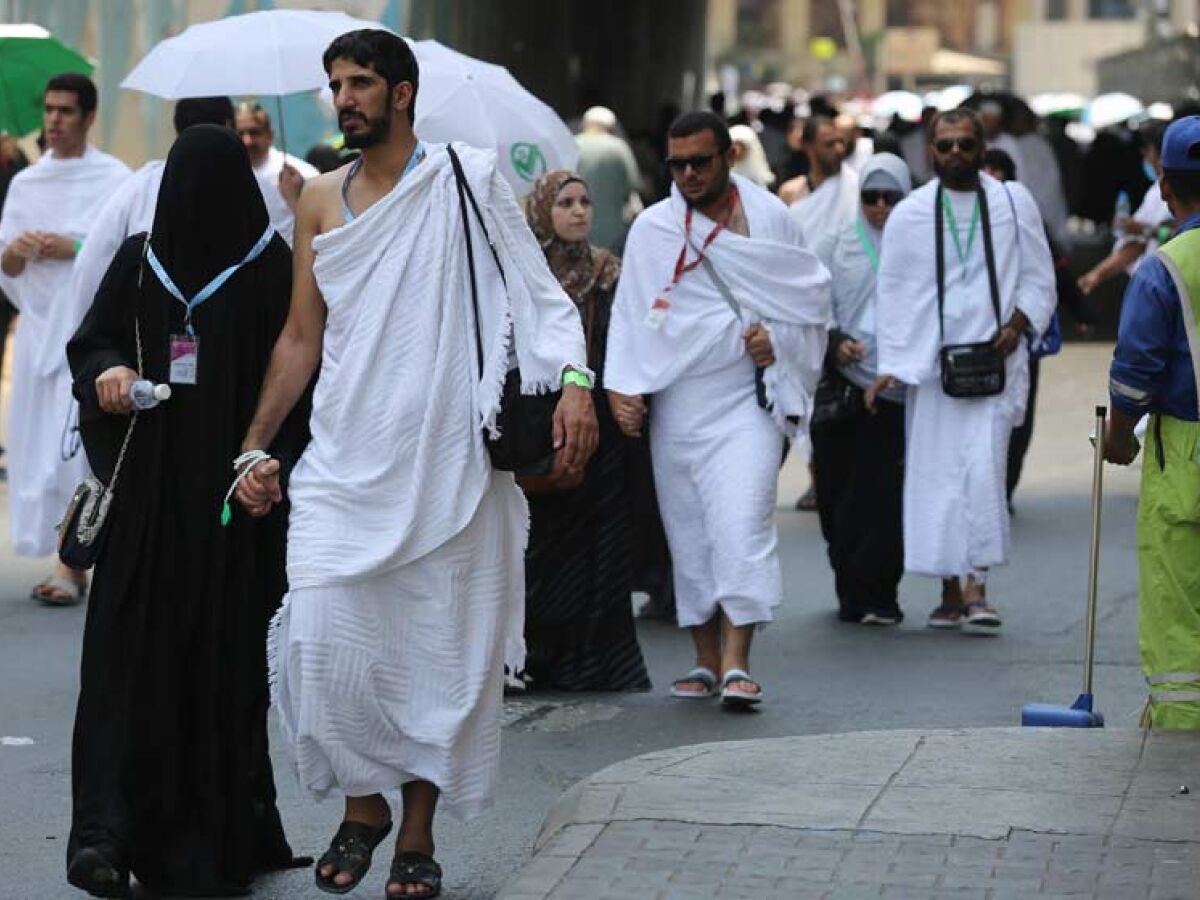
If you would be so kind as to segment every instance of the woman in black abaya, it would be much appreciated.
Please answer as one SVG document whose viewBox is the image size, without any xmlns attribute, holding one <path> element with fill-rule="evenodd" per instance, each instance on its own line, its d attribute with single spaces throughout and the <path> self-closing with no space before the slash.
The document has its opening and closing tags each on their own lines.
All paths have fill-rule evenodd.
<svg viewBox="0 0 1200 900">
<path fill-rule="evenodd" d="M 141 376 L 157 383 L 175 378 L 171 399 L 138 415 L 116 489 L 108 533 L 95 569 L 84 636 L 81 681 L 73 748 L 73 818 L 68 857 L 68 880 L 96 896 L 127 896 L 130 876 L 162 896 L 233 896 L 247 893 L 257 872 L 308 862 L 293 859 L 278 816 L 266 734 L 268 695 L 265 641 L 268 624 L 284 593 L 286 508 L 256 520 L 235 509 L 227 528 L 221 525 L 222 501 L 278 335 L 288 313 L 292 255 L 280 236 L 269 234 L 268 216 L 244 149 L 230 130 L 204 125 L 186 129 L 177 140 L 166 162 L 152 234 L 130 237 L 116 254 L 91 309 L 68 347 L 85 448 L 96 476 L 108 484 L 129 422 L 127 399 L 117 399 L 137 367 L 140 330 Z M 186 333 L 186 304 L 169 292 L 149 261 L 153 256 L 184 298 L 193 298 L 224 269 L 245 263 L 190 315 L 198 350 L 195 384 L 170 366 L 168 348 Z M 283 430 L 273 453 L 287 469 L 307 440 L 307 414 L 302 410 Z"/>
</svg>

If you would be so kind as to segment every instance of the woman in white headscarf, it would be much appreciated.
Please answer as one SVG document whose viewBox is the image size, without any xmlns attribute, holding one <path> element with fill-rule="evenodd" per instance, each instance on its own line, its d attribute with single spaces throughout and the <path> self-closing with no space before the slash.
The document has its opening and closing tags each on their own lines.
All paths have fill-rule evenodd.
<svg viewBox="0 0 1200 900">
<path fill-rule="evenodd" d="M 733 171 L 746 177 L 762 187 L 769 188 L 776 180 L 768 162 L 765 150 L 755 130 L 747 125 L 735 125 L 730 127 L 730 136 L 735 148 L 736 161 L 733 167 Z"/>
<path fill-rule="evenodd" d="M 904 618 L 897 601 L 897 589 L 903 570 L 901 502 L 903 489 L 904 435 L 904 386 L 880 394 L 873 409 L 865 408 L 863 394 L 876 378 L 877 351 L 875 326 L 876 280 L 883 229 L 893 209 L 912 190 L 911 177 L 906 162 L 891 153 L 879 153 L 867 160 L 860 174 L 860 204 L 857 217 L 838 234 L 831 258 L 834 322 L 830 331 L 826 370 L 817 393 L 811 431 L 817 477 L 818 510 L 836 580 L 840 620 L 875 625 L 895 625 Z"/>
</svg>

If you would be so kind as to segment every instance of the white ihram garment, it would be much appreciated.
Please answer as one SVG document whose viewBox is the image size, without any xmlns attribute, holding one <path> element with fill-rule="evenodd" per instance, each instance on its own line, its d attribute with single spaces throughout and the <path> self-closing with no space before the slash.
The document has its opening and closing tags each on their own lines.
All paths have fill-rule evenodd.
<svg viewBox="0 0 1200 900">
<path fill-rule="evenodd" d="M 285 163 L 296 169 L 306 181 L 320 174 L 315 167 L 303 160 L 271 147 L 264 162 L 252 170 L 258 183 L 266 206 L 271 224 L 291 247 L 294 230 L 294 214 L 279 189 L 279 178 Z"/>
<path fill-rule="evenodd" d="M 904 506 L 905 570 L 940 577 L 959 576 L 1008 561 L 1009 525 L 1005 497 L 1006 458 L 1010 430 L 1022 421 L 1029 387 L 1026 341 L 1007 359 L 1005 392 L 994 397 L 958 399 L 945 395 L 940 382 L 934 224 L 935 181 L 920 188 L 897 206 L 885 226 L 878 282 L 877 331 L 880 370 L 908 385 Z M 1004 184 L 982 174 L 990 211 L 1003 324 L 1019 307 L 1039 335 L 1046 329 L 1055 306 L 1053 265 L 1036 202 L 1020 184 Z M 968 252 L 965 282 L 947 217 L 945 221 L 945 344 L 990 341 L 998 328 L 990 299 L 982 226 Z M 947 192 L 954 204 L 964 249 L 974 194 Z"/>
<path fill-rule="evenodd" d="M 74 260 L 41 260 L 28 262 L 22 274 L 14 279 L 0 273 L 0 286 L 20 312 L 15 339 L 8 446 L 7 450 L 12 542 L 16 555 L 38 557 L 52 554 L 56 545 L 56 529 L 76 486 L 88 470 L 82 451 L 65 461 L 72 443 L 66 431 L 68 418 L 75 418 L 65 347 L 88 308 L 75 302 L 70 290 Z M 81 157 L 60 159 L 49 153 L 14 177 L 0 219 L 0 253 L 24 231 L 46 231 L 84 240 L 96 212 L 108 195 L 128 177 L 129 169 L 117 159 L 90 146 Z"/>
<path fill-rule="evenodd" d="M 81 318 L 91 306 L 101 283 L 117 251 L 128 236 L 151 231 L 165 164 L 164 160 L 152 160 L 143 165 L 121 184 L 104 203 L 95 217 L 82 248 L 75 261 L 70 292 Z"/>
<path fill-rule="evenodd" d="M 566 365 L 582 368 L 585 358 L 580 317 L 553 276 L 490 152 L 458 148 L 508 276 L 507 296 L 481 231 L 472 225 L 485 362 L 479 378 L 462 221 L 448 157 L 442 145 L 429 145 L 427 157 L 389 193 L 350 223 L 314 238 L 314 274 L 328 310 L 321 368 L 313 402 L 312 439 L 291 477 L 288 569 L 289 591 L 269 638 L 273 697 L 304 786 L 319 794 L 336 787 L 350 796 L 392 791 L 411 779 L 429 780 L 439 787 L 451 811 L 468 818 L 488 807 L 496 784 L 503 664 L 521 665 L 527 506 L 511 475 L 492 471 L 480 429 L 494 420 L 512 341 L 527 391 L 555 388 Z"/>
<path fill-rule="evenodd" d="M 841 230 L 856 218 L 860 204 L 858 175 L 844 164 L 837 174 L 828 178 L 813 192 L 794 203 L 789 210 L 791 216 L 799 224 L 807 247 L 817 255 L 827 269 L 831 263 L 833 247 Z"/>
<path fill-rule="evenodd" d="M 751 237 L 723 231 L 708 249 L 708 257 L 743 309 L 740 322 L 702 266 L 685 274 L 669 295 L 671 306 L 660 329 L 648 326 L 646 315 L 671 279 L 684 241 L 686 204 L 678 193 L 644 211 L 631 228 L 612 314 L 605 370 L 606 387 L 619 393 L 650 396 L 652 456 L 660 507 L 673 559 L 679 623 L 683 628 L 708 622 L 720 606 L 736 625 L 770 622 L 781 595 L 774 508 L 784 434 L 805 430 L 824 351 L 830 308 L 828 272 L 804 246 L 803 237 L 778 198 L 734 174 Z M 773 413 L 763 411 L 756 401 L 753 363 L 746 352 L 742 335 L 753 322 L 761 322 L 770 333 L 777 362 L 765 371 L 764 382 Z M 689 261 L 716 224 L 696 212 Z"/>
</svg>

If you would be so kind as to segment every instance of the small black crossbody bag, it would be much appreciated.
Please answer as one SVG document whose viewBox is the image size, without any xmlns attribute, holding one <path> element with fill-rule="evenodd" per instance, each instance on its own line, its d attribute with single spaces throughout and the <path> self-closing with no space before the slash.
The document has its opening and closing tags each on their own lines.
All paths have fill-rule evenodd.
<svg viewBox="0 0 1200 900">
<path fill-rule="evenodd" d="M 1005 356 L 991 341 L 948 345 L 944 343 L 945 258 L 943 187 L 939 183 L 935 199 L 935 230 L 939 331 L 943 336 L 943 344 L 940 350 L 941 383 L 944 393 L 954 398 L 972 398 L 992 396 L 1003 393 L 1006 383 Z M 982 184 L 977 189 L 991 300 L 997 324 L 997 335 L 1001 328 L 1000 298 L 986 193 Z"/>
<path fill-rule="evenodd" d="M 497 416 L 498 438 L 492 439 L 485 433 L 485 442 L 493 467 L 498 470 L 511 471 L 519 475 L 545 475 L 552 471 L 555 455 L 553 436 L 553 417 L 562 394 L 561 390 L 533 395 L 522 394 L 520 370 L 515 367 L 508 370 L 502 390 L 500 409 Z M 497 251 L 491 240 L 476 200 L 468 184 L 459 159 L 453 147 L 448 146 L 459 198 L 461 215 L 465 236 L 472 302 L 475 324 L 474 334 L 480 377 L 483 377 L 484 358 L 480 329 L 478 290 L 470 223 L 467 210 L 468 200 L 488 244 L 502 281 L 507 289 L 506 276 Z"/>
</svg>

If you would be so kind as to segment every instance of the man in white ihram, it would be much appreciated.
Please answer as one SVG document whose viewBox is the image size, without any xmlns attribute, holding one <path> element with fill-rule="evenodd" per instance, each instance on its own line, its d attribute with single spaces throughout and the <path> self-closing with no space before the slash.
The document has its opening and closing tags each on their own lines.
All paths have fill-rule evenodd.
<svg viewBox="0 0 1200 900">
<path fill-rule="evenodd" d="M 261 190 L 271 223 L 279 234 L 291 245 L 293 240 L 294 215 L 300 194 L 306 182 L 319 174 L 316 168 L 305 161 L 274 147 L 274 133 L 269 115 L 258 103 L 241 102 L 237 109 L 235 124 L 236 130 L 250 157 L 252 168 Z"/>
<path fill-rule="evenodd" d="M 959 628 L 975 634 L 997 634 L 1002 620 L 985 595 L 988 569 L 1008 561 L 1009 524 L 1006 500 L 1007 449 L 1012 429 L 1023 420 L 1029 385 L 1027 341 L 1030 335 L 1036 340 L 1048 326 L 1056 301 L 1053 266 L 1039 210 L 1031 195 L 1017 182 L 1001 182 L 980 172 L 986 141 L 978 116 L 960 108 L 935 117 L 930 131 L 936 178 L 899 203 L 885 227 L 877 287 L 878 380 L 867 393 L 868 406 L 882 388 L 899 382 L 908 386 L 903 531 L 906 571 L 942 578 L 942 601 L 927 621 L 931 628 Z M 990 342 L 1004 354 L 1004 389 L 993 396 L 950 397 L 942 385 L 941 347 Z M 936 222 L 942 221 L 944 314 L 939 322 Z"/>
<path fill-rule="evenodd" d="M 668 163 L 675 183 L 670 197 L 648 208 L 634 223 L 628 239 L 608 337 L 605 383 L 618 425 L 629 436 L 642 433 L 648 409 L 652 459 L 659 503 L 673 561 L 679 625 L 691 630 L 697 665 L 672 685 L 673 697 L 703 700 L 719 692 L 726 705 L 756 704 L 763 699 L 763 687 L 750 675 L 749 656 L 754 629 L 771 621 L 782 592 L 774 511 L 785 436 L 805 428 L 824 354 L 831 307 L 828 271 L 805 246 L 800 230 L 781 201 L 746 178 L 730 173 L 736 156 L 726 124 L 711 112 L 692 112 L 679 117 L 668 131 Z"/>
<path fill-rule="evenodd" d="M 579 471 L 598 441 L 580 316 L 555 279 L 490 151 L 456 148 L 507 277 L 507 292 L 480 226 L 471 220 L 479 294 L 478 323 L 473 306 L 456 181 L 446 146 L 420 143 L 412 129 L 419 70 L 408 44 L 390 32 L 369 30 L 341 35 L 325 52 L 324 63 L 347 145 L 362 148 L 361 162 L 313 179 L 302 193 L 297 214 L 292 309 L 277 345 L 244 446 L 247 453 L 266 447 L 318 368 L 309 444 L 289 480 L 288 593 L 269 638 L 273 700 L 304 785 L 318 795 L 334 789 L 346 794 L 345 819 L 315 871 L 318 889 L 343 894 L 359 883 L 393 820 L 384 794 L 402 790 L 403 814 L 387 889 L 388 897 L 431 897 L 440 893 L 441 869 L 433 858 L 433 818 L 440 797 L 458 815 L 471 818 L 490 806 L 497 782 L 503 666 L 519 669 L 523 652 L 524 551 L 529 510 L 512 474 L 492 470 L 481 429 L 494 424 L 512 346 L 526 390 L 564 389 L 554 420 L 563 466 Z M 267 459 L 241 481 L 237 497 L 253 515 L 282 500 L 279 462 Z M 481 377 L 474 349 L 478 326 L 485 357 Z"/>
<path fill-rule="evenodd" d="M 95 214 L 108 195 L 123 184 L 130 171 L 122 162 L 88 144 L 88 133 L 96 117 L 97 91 L 90 79 L 77 73 L 52 77 L 44 93 L 44 127 L 48 152 L 13 178 L 0 220 L 0 286 L 20 312 L 16 333 L 9 448 L 9 481 L 12 542 L 17 556 L 45 557 L 56 550 L 56 529 L 87 466 L 83 453 L 68 454 L 67 423 L 75 407 L 65 349 L 86 311 L 72 303 L 69 291 L 73 268 Z M 73 571 L 56 561 L 54 572 L 33 589 L 32 597 L 50 605 L 78 603 L 86 591 L 86 574 Z"/>
</svg>

